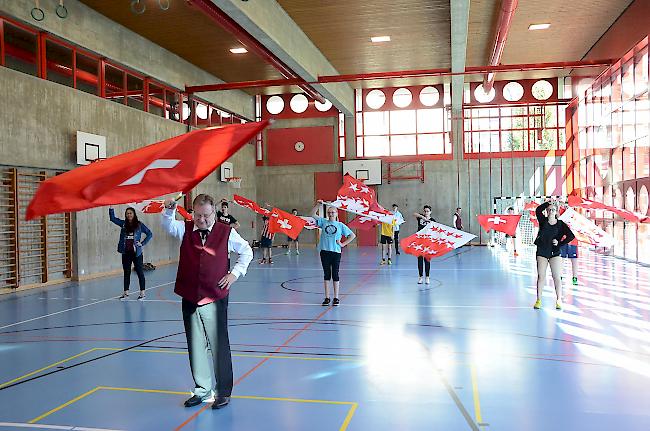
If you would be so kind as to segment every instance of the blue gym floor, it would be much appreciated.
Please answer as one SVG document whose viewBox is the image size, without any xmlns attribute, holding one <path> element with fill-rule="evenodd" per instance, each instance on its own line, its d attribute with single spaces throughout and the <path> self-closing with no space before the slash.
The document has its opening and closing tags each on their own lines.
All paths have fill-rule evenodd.
<svg viewBox="0 0 650 431">
<path fill-rule="evenodd" d="M 392 266 L 379 266 L 376 248 L 345 248 L 342 263 L 342 294 L 339 308 L 322 308 L 322 274 L 316 251 L 305 248 L 300 256 L 276 254 L 273 267 L 252 262 L 247 276 L 236 283 L 230 296 L 230 330 L 236 383 L 231 404 L 226 409 L 212 411 L 207 404 L 189 409 L 182 406 L 192 387 L 178 297 L 173 294 L 174 264 L 147 273 L 147 300 L 118 301 L 122 276 L 2 296 L 0 304 L 0 430 L 49 429 L 72 430 L 346 430 L 350 431 L 405 430 L 650 430 L 650 269 L 620 260 L 587 253 L 580 259 L 580 286 L 565 285 L 565 310 L 556 312 L 549 277 L 543 310 L 533 311 L 535 278 L 534 257 L 529 249 L 516 258 L 501 248 L 465 247 L 432 262 L 431 285 L 417 285 L 416 258 L 406 255 L 397 256 Z"/>
</svg>

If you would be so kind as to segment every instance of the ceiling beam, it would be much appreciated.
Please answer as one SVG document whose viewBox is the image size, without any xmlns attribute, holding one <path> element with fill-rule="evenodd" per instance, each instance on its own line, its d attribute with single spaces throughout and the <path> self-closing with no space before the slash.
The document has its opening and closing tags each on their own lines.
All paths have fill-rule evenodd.
<svg viewBox="0 0 650 431">
<path fill-rule="evenodd" d="M 334 75 L 339 73 L 334 67 L 284 10 L 275 0 L 253 1 L 229 0 L 207 0 L 214 4 L 297 75 L 306 82 L 315 82 L 319 75 Z M 348 83 L 336 83 L 322 84 L 312 84 L 315 90 L 329 100 L 342 112 L 347 115 L 352 115 L 354 111 L 354 91 Z"/>
</svg>

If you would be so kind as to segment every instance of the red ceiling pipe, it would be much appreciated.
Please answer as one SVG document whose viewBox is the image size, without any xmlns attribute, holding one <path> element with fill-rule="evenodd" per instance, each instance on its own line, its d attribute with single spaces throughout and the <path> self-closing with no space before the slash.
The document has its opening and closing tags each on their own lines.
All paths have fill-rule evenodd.
<svg viewBox="0 0 650 431">
<path fill-rule="evenodd" d="M 609 66 L 615 63 L 618 59 L 606 59 L 602 60 L 595 60 L 564 62 L 536 63 L 489 66 L 468 67 L 464 72 L 451 73 L 451 69 L 429 69 L 371 73 L 348 75 L 341 75 L 319 76 L 317 80 L 308 84 L 322 84 L 326 83 L 405 78 L 482 74 L 498 72 L 509 72 L 539 70 L 552 70 L 597 67 Z M 216 91 L 238 89 L 266 87 L 296 85 L 298 81 L 294 79 L 279 79 L 273 80 L 248 81 L 217 84 L 210 84 L 186 87 L 187 93 L 195 93 L 207 91 Z"/>
<path fill-rule="evenodd" d="M 518 4 L 518 0 L 502 0 L 500 12 L 497 25 L 495 38 L 491 54 L 488 62 L 488 66 L 495 66 L 499 64 L 504 50 L 510 27 L 514 14 Z M 484 78 L 483 87 L 486 94 L 490 92 L 492 88 L 495 74 L 493 73 L 487 73 Z"/>
<path fill-rule="evenodd" d="M 211 0 L 187 0 L 188 3 L 193 5 L 202 11 L 216 23 L 234 36 L 250 51 L 255 53 L 277 70 L 287 79 L 296 79 L 300 80 L 299 86 L 310 97 L 322 103 L 326 102 L 324 97 L 300 78 L 298 74 L 291 69 L 253 37 L 236 22 L 227 15 L 217 6 Z"/>
</svg>

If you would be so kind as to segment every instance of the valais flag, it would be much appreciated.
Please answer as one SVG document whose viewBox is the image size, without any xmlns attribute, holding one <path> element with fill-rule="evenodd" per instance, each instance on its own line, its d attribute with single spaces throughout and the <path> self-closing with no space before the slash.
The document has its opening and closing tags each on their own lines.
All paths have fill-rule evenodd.
<svg viewBox="0 0 650 431">
<path fill-rule="evenodd" d="M 522 215 L 493 214 L 488 215 L 479 215 L 477 216 L 479 223 L 487 233 L 491 229 L 505 233 L 511 236 L 515 236 L 518 223 Z"/>
<path fill-rule="evenodd" d="M 262 207 L 257 203 L 242 196 L 238 195 L 234 195 L 233 199 L 235 203 L 254 212 L 258 214 L 267 216 L 271 214 L 271 211 L 267 209 Z"/>
<path fill-rule="evenodd" d="M 300 217 L 286 212 L 277 208 L 272 209 L 269 221 L 269 231 L 272 233 L 283 233 L 293 239 L 296 239 L 304 227 L 306 222 Z"/>
<path fill-rule="evenodd" d="M 579 207 L 587 209 L 594 209 L 610 211 L 629 221 L 636 223 L 650 223 L 650 217 L 624 209 L 621 209 L 598 202 L 585 199 L 581 197 L 573 195 L 568 196 L 568 204 L 573 207 Z"/>
<path fill-rule="evenodd" d="M 382 222 L 380 222 L 367 216 L 358 216 L 347 224 L 349 228 L 363 230 L 369 230 L 374 228 Z"/>
<path fill-rule="evenodd" d="M 467 243 L 471 240 L 476 237 L 475 235 L 446 226 L 436 222 L 430 222 L 423 229 L 412 235 L 401 240 L 400 244 L 403 250 L 407 253 L 416 256 L 422 256 L 428 259 L 441 256 L 452 250 L 457 248 Z"/>
<path fill-rule="evenodd" d="M 376 200 L 376 196 L 374 190 L 367 186 L 361 181 L 356 179 L 349 174 L 345 174 L 343 186 L 337 191 L 337 200 L 328 204 L 332 206 L 348 212 L 367 217 L 385 223 L 392 223 L 394 219 L 394 215 L 379 205 Z"/>
<path fill-rule="evenodd" d="M 318 227 L 315 218 L 308 216 L 298 216 L 305 221 L 305 224 L 304 228 L 310 230 L 318 229 Z"/>
<path fill-rule="evenodd" d="M 129 152 L 84 166 L 46 180 L 39 187 L 36 194 L 27 208 L 26 219 L 30 220 L 44 215 L 82 210 L 105 205 L 120 204 L 149 199 L 178 191 L 189 191 L 266 127 L 269 121 L 214 127 L 194 131 Z"/>
<path fill-rule="evenodd" d="M 571 208 L 567 208 L 559 217 L 559 219 L 565 222 L 579 241 L 594 245 L 601 247 L 611 247 L 614 243 L 614 238 L 592 222 Z"/>
</svg>

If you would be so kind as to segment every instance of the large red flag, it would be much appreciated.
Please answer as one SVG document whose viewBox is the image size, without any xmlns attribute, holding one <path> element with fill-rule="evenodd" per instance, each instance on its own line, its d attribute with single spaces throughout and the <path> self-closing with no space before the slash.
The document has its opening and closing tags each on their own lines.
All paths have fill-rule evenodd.
<svg viewBox="0 0 650 431">
<path fill-rule="evenodd" d="M 515 236 L 518 223 L 522 215 L 493 214 L 488 215 L 479 215 L 477 216 L 479 223 L 487 233 L 491 229 L 505 233 L 511 236 Z"/>
<path fill-rule="evenodd" d="M 262 215 L 267 216 L 271 214 L 271 211 L 267 209 L 262 207 L 257 203 L 242 196 L 238 195 L 234 195 L 233 199 L 235 203 L 256 213 Z"/>
<path fill-rule="evenodd" d="M 581 197 L 573 195 L 568 196 L 568 204 L 573 207 L 579 207 L 587 209 L 594 209 L 610 211 L 629 221 L 636 223 L 650 223 L 650 217 L 624 209 L 621 209 L 598 202 L 585 199 Z"/>
<path fill-rule="evenodd" d="M 126 203 L 145 200 L 182 190 L 189 191 L 267 126 L 270 122 L 265 122 L 230 125 L 197 130 L 129 152 L 84 166 L 46 180 L 41 184 L 26 213 L 27 220 L 49 214 L 82 210 L 105 205 Z"/>
<path fill-rule="evenodd" d="M 270 233 L 283 233 L 295 240 L 302 230 L 306 223 L 306 221 L 299 217 L 276 208 L 272 209 L 269 222 L 269 229 Z"/>
<path fill-rule="evenodd" d="M 146 201 L 132 203 L 128 204 L 130 206 L 143 213 L 148 214 L 152 214 L 161 213 L 164 209 L 164 200 L 144 200 Z M 179 214 L 187 220 L 190 221 L 193 219 L 192 217 L 183 206 L 177 205 L 176 209 Z"/>
<path fill-rule="evenodd" d="M 369 217 L 375 220 L 386 223 L 392 223 L 395 217 L 392 213 L 379 205 L 376 199 L 375 191 L 360 181 L 348 174 L 344 175 L 344 183 L 337 193 L 337 200 L 328 204 L 345 211 L 359 215 Z"/>
</svg>

